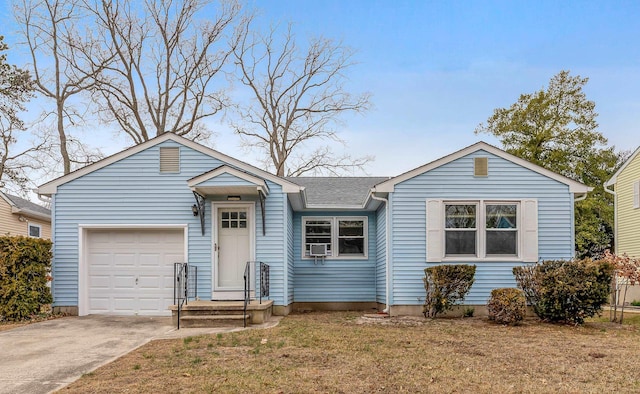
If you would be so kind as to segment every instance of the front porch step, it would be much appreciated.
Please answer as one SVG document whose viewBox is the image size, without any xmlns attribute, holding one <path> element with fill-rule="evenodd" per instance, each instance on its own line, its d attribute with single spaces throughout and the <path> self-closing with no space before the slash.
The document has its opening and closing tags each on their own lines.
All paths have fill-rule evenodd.
<svg viewBox="0 0 640 394">
<path fill-rule="evenodd" d="M 244 301 L 190 301 L 187 305 L 183 305 L 180 316 L 180 326 L 185 328 L 190 327 L 224 327 L 233 326 L 242 327 L 244 322 L 243 313 L 244 305 Z M 263 300 L 261 304 L 258 300 L 252 300 L 247 306 L 247 324 L 261 324 L 269 320 L 272 314 L 273 300 Z M 177 326 L 178 320 L 177 314 L 178 310 L 177 305 L 172 305 L 168 308 L 172 311 L 173 324 Z"/>
<path fill-rule="evenodd" d="M 197 328 L 220 327 L 225 327 L 229 326 L 234 327 L 243 327 L 243 314 L 237 315 L 238 314 L 230 315 L 223 315 L 219 314 L 217 315 L 207 315 L 185 316 L 180 316 L 180 324 L 181 328 Z M 249 315 L 246 319 L 250 320 Z"/>
</svg>

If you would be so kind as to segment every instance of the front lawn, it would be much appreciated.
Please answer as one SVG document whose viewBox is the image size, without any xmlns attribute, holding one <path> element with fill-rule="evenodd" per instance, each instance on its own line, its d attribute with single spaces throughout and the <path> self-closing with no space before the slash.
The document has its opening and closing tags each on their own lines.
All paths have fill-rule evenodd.
<svg viewBox="0 0 640 394">
<path fill-rule="evenodd" d="M 294 314 L 284 318 L 276 328 L 153 342 L 83 377 L 63 391 L 77 393 L 100 392 L 121 392 L 266 393 L 365 393 L 378 392 L 401 393 L 428 392 L 441 393 L 550 392 L 640 392 L 640 328 L 636 325 L 620 325 L 593 320 L 580 327 L 544 324 L 531 319 L 516 328 L 490 324 L 484 318 L 450 319 L 397 318 L 389 320 L 364 320 L 358 312 L 323 313 Z"/>
</svg>

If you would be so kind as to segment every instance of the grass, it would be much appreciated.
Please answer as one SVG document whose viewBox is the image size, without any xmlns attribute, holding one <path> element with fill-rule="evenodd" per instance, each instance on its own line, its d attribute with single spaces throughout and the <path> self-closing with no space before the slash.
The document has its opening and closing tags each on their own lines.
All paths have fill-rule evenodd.
<svg viewBox="0 0 640 394">
<path fill-rule="evenodd" d="M 363 322 L 358 312 L 291 314 L 274 328 L 152 342 L 80 379 L 63 390 L 69 393 L 127 392 L 136 393 L 175 392 L 276 393 L 320 392 L 325 393 L 425 392 L 462 393 L 485 393 L 502 392 L 541 393 L 636 392 L 640 391 L 640 354 L 637 350 L 640 337 L 640 316 L 628 319 L 629 324 L 620 325 L 592 319 L 583 326 L 550 325 L 530 320 L 517 327 L 500 326 L 479 318 L 429 320 L 413 318 Z"/>
</svg>

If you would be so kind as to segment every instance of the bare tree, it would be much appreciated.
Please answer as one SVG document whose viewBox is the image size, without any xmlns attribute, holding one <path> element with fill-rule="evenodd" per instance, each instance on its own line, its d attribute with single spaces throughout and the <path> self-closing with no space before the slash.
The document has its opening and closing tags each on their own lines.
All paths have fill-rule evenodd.
<svg viewBox="0 0 640 394">
<path fill-rule="evenodd" d="M 51 149 L 51 145 L 47 139 L 38 139 L 26 146 L 18 147 L 18 136 L 25 131 L 18 125 L 3 117 L 0 121 L 0 188 L 5 189 L 17 194 L 25 195 L 29 188 L 34 185 L 33 178 L 33 171 L 37 171 L 42 169 L 44 165 L 42 159 Z"/>
<path fill-rule="evenodd" d="M 81 125 L 86 120 L 82 110 L 78 110 L 76 106 L 80 101 L 73 99 L 81 93 L 86 92 L 95 84 L 95 75 L 100 72 L 101 67 L 91 67 L 85 56 L 95 45 L 91 38 L 91 33 L 80 35 L 81 28 L 91 29 L 87 22 L 87 15 L 78 0 L 22 0 L 14 4 L 14 14 L 21 27 L 31 58 L 31 66 L 37 92 L 54 102 L 54 108 L 44 113 L 40 123 L 44 125 L 53 116 L 58 141 L 57 145 L 62 161 L 64 175 L 68 174 L 73 168 L 72 164 L 81 165 L 101 157 L 99 152 L 90 150 L 87 146 L 76 139 L 75 145 L 82 145 L 79 150 L 71 147 L 73 138 L 69 134 L 70 127 Z M 74 151 L 88 153 L 78 156 L 74 155 Z"/>
<path fill-rule="evenodd" d="M 219 75 L 233 48 L 234 22 L 239 19 L 240 5 L 234 0 L 220 2 L 217 6 L 217 14 L 202 21 L 196 19 L 199 12 L 211 2 L 204 0 L 190 0 L 164 1 L 146 0 L 143 4 L 130 0 L 98 0 L 86 5 L 95 13 L 97 30 L 104 45 L 98 58 L 94 52 L 95 66 L 92 74 L 96 76 L 96 83 L 93 88 L 94 98 L 99 104 L 98 111 L 103 122 L 116 124 L 137 144 L 166 132 L 171 132 L 195 139 L 202 138 L 207 131 L 201 121 L 215 114 L 224 107 L 226 102 L 221 91 L 214 90 L 214 78 Z M 107 64 L 103 71 L 99 69 Z"/>
<path fill-rule="evenodd" d="M 297 176 L 306 173 L 324 173 L 337 174 L 351 169 L 362 168 L 372 157 L 354 158 L 350 155 L 335 156 L 328 145 L 317 146 L 322 140 L 343 142 L 334 129 L 341 114 L 348 112 L 361 113 L 369 108 L 369 94 L 354 96 L 344 90 L 345 73 L 353 64 L 352 60 L 353 50 L 339 42 L 322 37 L 311 39 L 306 50 L 297 46 L 290 24 L 281 38 L 276 27 L 272 27 L 266 34 L 251 31 L 248 22 L 239 44 L 234 51 L 236 63 L 241 73 L 241 81 L 251 91 L 251 104 L 239 106 L 239 121 L 232 125 L 236 133 L 242 137 L 246 146 L 261 149 L 265 155 L 265 162 L 280 176 Z M 309 145 L 316 144 L 315 148 Z"/>
<path fill-rule="evenodd" d="M 9 48 L 0 35 L 0 165 L 0 187 L 21 194 L 25 194 L 29 181 L 28 171 L 39 167 L 39 161 L 34 157 L 48 147 L 47 141 L 43 140 L 36 144 L 29 146 L 25 144 L 18 146 L 18 134 L 25 131 L 24 123 L 17 114 L 25 109 L 24 103 L 31 99 L 33 95 L 34 86 L 28 71 L 23 70 L 7 63 L 7 56 L 4 52 Z"/>
</svg>

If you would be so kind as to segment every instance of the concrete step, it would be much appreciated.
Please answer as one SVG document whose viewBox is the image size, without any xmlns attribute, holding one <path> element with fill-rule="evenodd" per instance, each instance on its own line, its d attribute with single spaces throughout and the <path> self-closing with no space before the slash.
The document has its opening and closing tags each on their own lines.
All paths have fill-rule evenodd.
<svg viewBox="0 0 640 394">
<path fill-rule="evenodd" d="M 181 328 L 198 328 L 221 327 L 243 327 L 243 315 L 191 315 L 189 316 L 181 316 L 180 323 Z M 251 320 L 250 316 L 247 316 L 247 324 Z"/>
<path fill-rule="evenodd" d="M 180 316 L 180 327 L 204 327 L 235 326 L 242 327 L 243 323 L 243 318 L 244 302 L 198 301 L 191 301 L 187 304 L 183 305 Z M 271 317 L 273 304 L 273 300 L 265 300 L 262 304 L 257 301 L 253 300 L 247 306 L 247 324 L 261 324 L 267 321 Z M 177 305 L 173 305 L 168 308 L 172 311 L 173 320 L 173 324 L 177 326 L 177 315 L 178 309 Z"/>
</svg>

